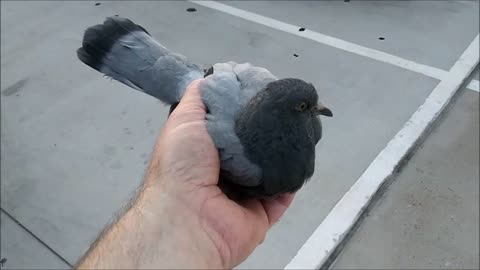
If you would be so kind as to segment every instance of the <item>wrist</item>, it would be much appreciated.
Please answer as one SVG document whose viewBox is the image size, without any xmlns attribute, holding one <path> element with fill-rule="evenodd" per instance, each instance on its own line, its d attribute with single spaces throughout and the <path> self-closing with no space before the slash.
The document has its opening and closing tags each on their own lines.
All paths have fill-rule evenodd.
<svg viewBox="0 0 480 270">
<path fill-rule="evenodd" d="M 147 241 L 152 250 L 157 249 L 157 255 L 163 268 L 174 268 L 215 269 L 224 268 L 223 255 L 219 246 L 214 232 L 209 232 L 196 210 L 175 195 L 161 187 L 155 186 L 146 186 L 133 206 L 130 212 L 135 216 L 134 218 L 142 221 L 144 228 L 141 229 L 149 233 Z"/>
</svg>

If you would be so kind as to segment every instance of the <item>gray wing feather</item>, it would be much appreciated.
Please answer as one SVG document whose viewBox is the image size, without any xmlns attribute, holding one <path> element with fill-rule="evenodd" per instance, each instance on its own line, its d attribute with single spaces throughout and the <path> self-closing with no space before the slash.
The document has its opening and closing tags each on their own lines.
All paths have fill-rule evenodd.
<svg viewBox="0 0 480 270">
<path fill-rule="evenodd" d="M 249 160 L 244 153 L 244 149 L 238 137 L 235 133 L 235 120 L 238 113 L 253 96 L 260 91 L 270 82 L 277 79 L 266 69 L 254 67 L 249 64 L 238 64 L 234 62 L 226 62 L 228 63 L 215 64 L 213 68 L 214 73 L 206 78 L 200 87 L 202 94 L 203 100 L 209 111 L 207 115 L 207 128 L 216 146 L 219 150 L 222 169 L 229 172 L 231 181 L 244 186 L 258 186 L 261 182 L 262 176 L 262 172 L 260 168 Z"/>
</svg>

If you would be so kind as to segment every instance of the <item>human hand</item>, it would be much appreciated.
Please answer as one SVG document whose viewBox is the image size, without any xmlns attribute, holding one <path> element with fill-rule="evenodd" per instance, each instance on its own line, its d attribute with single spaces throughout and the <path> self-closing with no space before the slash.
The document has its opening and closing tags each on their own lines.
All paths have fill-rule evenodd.
<svg viewBox="0 0 480 270">
<path fill-rule="evenodd" d="M 231 200 L 224 194 L 218 186 L 220 164 L 217 150 L 207 131 L 205 123 L 206 109 L 202 101 L 198 87 L 202 80 L 197 80 L 190 85 L 180 103 L 170 116 L 163 129 L 157 141 L 145 182 L 146 189 L 155 196 L 161 194 L 165 199 L 161 202 L 170 205 L 173 213 L 188 213 L 181 222 L 186 228 L 190 223 L 192 228 L 187 228 L 192 242 L 208 239 L 211 243 L 205 245 L 206 248 L 214 248 L 215 258 L 207 258 L 220 268 L 232 268 L 244 260 L 263 240 L 267 232 L 279 219 L 293 200 L 294 194 L 288 194 L 272 199 L 259 200 L 251 199 L 239 203 Z"/>
</svg>

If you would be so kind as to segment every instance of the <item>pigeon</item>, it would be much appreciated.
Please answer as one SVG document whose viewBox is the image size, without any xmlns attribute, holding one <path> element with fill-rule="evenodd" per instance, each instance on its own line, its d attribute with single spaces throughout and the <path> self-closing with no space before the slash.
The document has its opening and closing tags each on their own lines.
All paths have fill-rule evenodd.
<svg viewBox="0 0 480 270">
<path fill-rule="evenodd" d="M 180 101 L 188 85 L 195 80 L 204 78 L 198 86 L 204 103 L 207 109 L 205 122 L 207 130 L 219 153 L 221 167 L 218 185 L 224 190 L 238 198 L 270 198 L 297 191 L 313 176 L 315 164 L 315 147 L 322 137 L 322 126 L 319 115 L 331 117 L 333 112 L 320 102 L 315 88 L 312 84 L 296 78 L 279 79 L 266 69 L 246 63 L 227 62 L 215 64 L 206 70 L 188 60 L 185 56 L 171 51 L 154 39 L 146 29 L 126 18 L 117 15 L 107 18 L 103 23 L 89 27 L 85 30 L 81 46 L 77 51 L 78 58 L 86 65 L 132 88 L 150 95 L 171 106 L 170 114 Z"/>
</svg>

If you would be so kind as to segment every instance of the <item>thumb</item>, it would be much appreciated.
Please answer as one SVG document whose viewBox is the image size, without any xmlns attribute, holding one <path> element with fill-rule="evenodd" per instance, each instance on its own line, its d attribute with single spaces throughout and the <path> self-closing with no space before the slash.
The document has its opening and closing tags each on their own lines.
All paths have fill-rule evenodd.
<svg viewBox="0 0 480 270">
<path fill-rule="evenodd" d="M 190 119 L 193 120 L 200 120 L 205 118 L 206 111 L 206 107 L 202 100 L 201 93 L 199 87 L 203 80 L 204 79 L 199 79 L 192 82 L 187 88 L 182 98 L 181 99 L 179 104 L 172 113 L 172 117 L 175 115 L 188 113 L 193 115 L 197 115 L 196 119 Z"/>
</svg>

